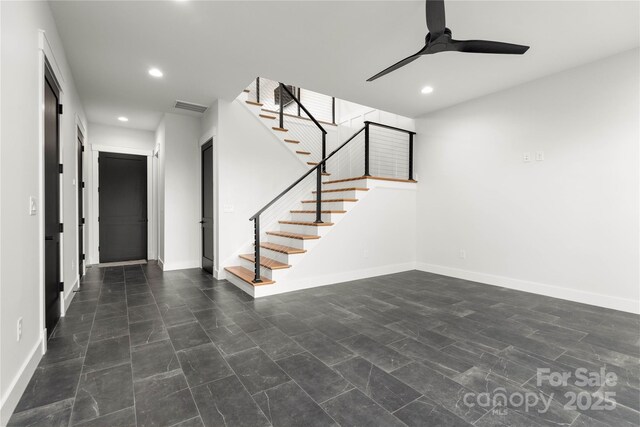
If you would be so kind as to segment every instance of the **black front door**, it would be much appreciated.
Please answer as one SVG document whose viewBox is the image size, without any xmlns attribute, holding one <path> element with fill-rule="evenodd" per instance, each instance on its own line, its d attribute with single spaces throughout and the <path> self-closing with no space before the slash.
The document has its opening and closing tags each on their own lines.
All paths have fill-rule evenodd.
<svg viewBox="0 0 640 427">
<path fill-rule="evenodd" d="M 213 229 L 214 225 L 213 218 L 213 183 L 213 151 L 212 140 L 210 140 L 202 146 L 202 165 L 201 169 L 202 173 L 202 217 L 201 221 L 202 227 L 202 268 L 206 271 L 213 274 L 214 262 L 214 256 Z"/>
<path fill-rule="evenodd" d="M 99 251 L 101 263 L 122 261 L 141 260 L 147 260 L 147 158 L 143 156 L 109 153 L 99 153 L 99 161 Z"/>
<path fill-rule="evenodd" d="M 45 73 L 44 102 L 44 192 L 45 254 L 45 312 L 47 332 L 48 336 L 52 333 L 60 315 L 60 241 L 61 234 L 59 188 L 59 90 L 54 77 L 47 67 Z"/>
<path fill-rule="evenodd" d="M 78 130 L 77 153 L 77 175 L 76 180 L 78 192 L 78 219 L 79 223 L 78 236 L 78 252 L 79 256 L 78 263 L 78 272 L 79 278 L 82 278 L 84 267 L 84 224 L 85 222 L 83 214 L 83 193 L 84 189 L 83 172 L 83 164 L 84 138 L 79 128 Z"/>
</svg>

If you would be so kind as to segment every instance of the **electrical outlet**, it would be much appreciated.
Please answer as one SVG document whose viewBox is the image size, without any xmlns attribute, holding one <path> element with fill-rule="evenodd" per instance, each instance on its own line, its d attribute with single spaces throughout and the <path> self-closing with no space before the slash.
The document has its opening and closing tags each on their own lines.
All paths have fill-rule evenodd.
<svg viewBox="0 0 640 427">
<path fill-rule="evenodd" d="M 537 151 L 536 154 L 536 161 L 544 161 L 544 151 Z"/>
<path fill-rule="evenodd" d="M 72 259 L 71 265 L 71 269 L 74 270 L 75 268 L 75 263 Z"/>
<path fill-rule="evenodd" d="M 524 152 L 523 155 L 523 162 L 530 162 L 531 160 L 531 156 L 530 152 Z"/>
<path fill-rule="evenodd" d="M 24 318 L 20 317 L 17 322 L 17 339 L 18 343 L 20 341 L 22 336 L 22 331 L 23 319 Z"/>
<path fill-rule="evenodd" d="M 365 249 L 363 252 L 363 257 L 366 259 L 368 259 L 369 255 L 369 253 L 368 249 Z"/>
<path fill-rule="evenodd" d="M 462 249 L 460 249 L 459 254 L 459 258 L 462 259 L 466 259 L 466 250 Z"/>
</svg>

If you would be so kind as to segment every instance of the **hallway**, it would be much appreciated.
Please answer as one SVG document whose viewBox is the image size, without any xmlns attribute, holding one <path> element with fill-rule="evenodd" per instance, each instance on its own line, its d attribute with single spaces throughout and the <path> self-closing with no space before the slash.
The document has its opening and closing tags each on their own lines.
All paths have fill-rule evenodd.
<svg viewBox="0 0 640 427">
<path fill-rule="evenodd" d="M 637 339 L 638 316 L 417 271 L 407 272 L 253 300 L 233 285 L 195 269 L 163 273 L 155 264 L 150 265 L 89 269 L 79 292 L 48 342 L 48 349 L 9 423 L 13 426 L 151 426 L 184 426 L 217 425 L 239 426 L 383 425 L 514 425 L 635 425 L 638 420 L 638 351 L 631 339 Z M 564 411 L 563 392 L 576 390 L 574 386 L 554 388 L 546 384 L 536 386 L 536 369 L 548 367 L 553 371 L 572 371 L 580 367 L 598 370 L 602 363 L 619 377 L 618 383 L 606 391 L 617 391 L 615 411 Z M 482 392 L 488 387 L 557 395 L 546 414 L 511 406 L 506 414 L 463 403 L 465 394 Z M 591 394 L 599 390 L 584 387 Z"/>
</svg>

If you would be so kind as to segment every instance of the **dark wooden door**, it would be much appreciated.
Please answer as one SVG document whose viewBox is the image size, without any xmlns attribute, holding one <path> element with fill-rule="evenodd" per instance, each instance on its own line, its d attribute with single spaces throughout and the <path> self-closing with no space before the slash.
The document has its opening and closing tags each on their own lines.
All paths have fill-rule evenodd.
<svg viewBox="0 0 640 427">
<path fill-rule="evenodd" d="M 80 279 L 82 278 L 84 267 L 84 261 L 85 257 L 84 252 L 84 225 L 85 221 L 83 211 L 83 193 L 84 189 L 83 172 L 83 164 L 84 138 L 79 128 L 78 130 L 77 153 L 77 178 L 76 180 L 78 192 L 78 219 L 79 223 L 78 236 L 78 252 L 79 256 L 78 263 L 78 274 Z"/>
<path fill-rule="evenodd" d="M 99 251 L 101 263 L 147 259 L 147 158 L 143 156 L 109 153 L 99 153 L 99 160 Z"/>
<path fill-rule="evenodd" d="M 213 234 L 214 222 L 213 213 L 214 209 L 213 202 L 214 180 L 213 171 L 213 152 L 212 139 L 202 146 L 202 165 L 201 169 L 202 189 L 202 217 L 201 221 L 202 237 L 202 268 L 206 271 L 213 274 L 214 262 L 214 249 Z"/>
<path fill-rule="evenodd" d="M 55 80 L 47 68 L 45 72 L 44 105 L 44 184 L 45 262 L 45 319 L 48 337 L 52 332 L 60 317 L 60 245 L 61 237 L 59 184 L 60 180 L 59 158 L 59 90 Z"/>
</svg>

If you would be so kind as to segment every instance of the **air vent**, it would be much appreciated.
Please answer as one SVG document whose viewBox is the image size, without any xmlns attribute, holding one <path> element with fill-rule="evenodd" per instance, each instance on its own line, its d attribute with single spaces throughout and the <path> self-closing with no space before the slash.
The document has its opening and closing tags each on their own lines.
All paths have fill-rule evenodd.
<svg viewBox="0 0 640 427">
<path fill-rule="evenodd" d="M 192 111 L 200 113 L 204 113 L 208 108 L 209 107 L 205 106 L 188 102 L 184 101 L 177 100 L 175 103 L 174 107 L 177 109 L 182 109 L 190 111 Z"/>
</svg>

